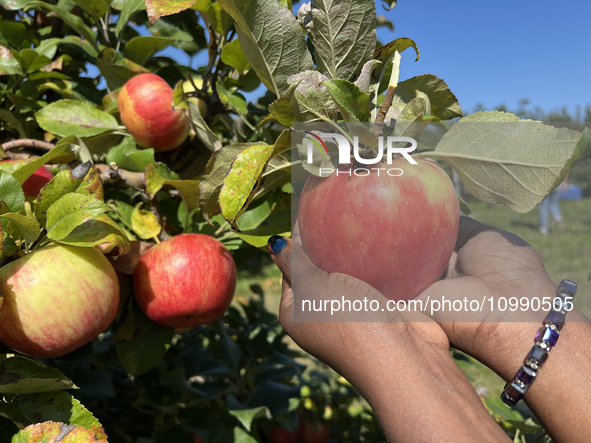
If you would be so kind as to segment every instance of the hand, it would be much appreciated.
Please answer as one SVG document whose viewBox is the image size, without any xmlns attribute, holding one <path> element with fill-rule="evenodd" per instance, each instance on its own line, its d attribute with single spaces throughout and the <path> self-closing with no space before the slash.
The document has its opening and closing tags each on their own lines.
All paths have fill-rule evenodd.
<svg viewBox="0 0 591 443">
<path fill-rule="evenodd" d="M 481 304 L 486 299 L 482 311 L 470 312 L 435 312 L 432 317 L 439 323 L 449 338 L 451 345 L 471 355 L 487 365 L 507 381 L 513 378 L 533 344 L 535 334 L 546 314 L 544 310 L 523 312 L 499 311 L 497 302 L 500 297 L 533 299 L 554 298 L 556 287 L 547 275 L 541 258 L 537 252 L 523 240 L 511 233 L 492 228 L 462 216 L 456 250 L 453 254 L 444 279 L 435 283 L 419 296 L 418 300 L 443 300 L 476 300 Z M 591 398 L 591 356 L 581 351 L 591 345 L 591 324 L 577 308 L 567 314 L 567 322 L 561 333 L 557 346 L 551 352 L 536 381 L 524 398 L 555 441 L 582 442 L 591 432 L 591 408 L 585 399 Z M 584 424 L 577 417 L 585 417 Z M 492 297 L 494 311 L 489 301 Z"/>
<path fill-rule="evenodd" d="M 384 300 L 383 296 L 368 284 L 344 274 L 327 274 L 312 263 L 295 240 L 274 238 L 271 243 L 278 241 L 284 247 L 273 255 L 273 259 L 284 275 L 282 296 L 279 315 L 282 326 L 298 345 L 340 373 L 355 386 L 373 407 L 389 440 L 394 441 L 480 441 L 508 441 L 507 437 L 485 409 L 468 380 L 450 356 L 448 339 L 442 329 L 426 316 L 419 314 L 410 321 L 393 312 L 389 322 L 322 321 L 305 323 L 292 321 L 293 298 L 292 285 L 297 280 L 298 295 L 317 300 L 352 299 Z M 474 421 L 480 423 L 477 430 L 473 425 Z M 297 226 L 294 230 L 294 238 L 297 238 Z"/>
</svg>

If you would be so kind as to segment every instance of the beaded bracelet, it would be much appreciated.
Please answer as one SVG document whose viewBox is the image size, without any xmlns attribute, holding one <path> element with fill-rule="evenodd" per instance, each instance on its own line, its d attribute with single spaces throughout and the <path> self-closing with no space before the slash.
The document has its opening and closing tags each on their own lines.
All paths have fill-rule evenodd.
<svg viewBox="0 0 591 443">
<path fill-rule="evenodd" d="M 516 374 L 511 383 L 507 383 L 501 396 L 504 403 L 510 406 L 515 406 L 525 395 L 528 390 L 535 380 L 540 369 L 546 360 L 549 352 L 556 344 L 559 337 L 559 332 L 563 328 L 567 311 L 566 307 L 570 304 L 572 307 L 572 302 L 577 290 L 577 286 L 574 282 L 565 279 L 558 286 L 552 309 L 548 313 L 543 322 L 543 327 L 538 330 L 534 340 L 535 344 L 526 357 L 523 365 Z"/>
</svg>

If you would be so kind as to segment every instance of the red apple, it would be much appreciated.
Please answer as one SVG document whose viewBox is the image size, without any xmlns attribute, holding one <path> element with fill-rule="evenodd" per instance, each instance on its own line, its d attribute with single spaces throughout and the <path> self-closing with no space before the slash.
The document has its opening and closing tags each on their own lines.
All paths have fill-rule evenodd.
<svg viewBox="0 0 591 443">
<path fill-rule="evenodd" d="M 364 171 L 349 176 L 350 165 L 340 166 L 338 173 L 326 178 L 309 177 L 302 192 L 298 217 L 303 249 L 313 262 L 328 273 L 344 273 L 365 281 L 392 300 L 411 300 L 438 279 L 446 267 L 455 246 L 459 227 L 459 206 L 452 182 L 444 171 L 435 163 L 429 160 L 417 159 L 417 166 L 404 159 L 395 159 L 391 165 L 383 164 L 373 165 L 368 168 L 386 168 L 380 171 L 373 169 L 369 175 Z M 386 173 L 392 168 L 391 176 Z"/>
<path fill-rule="evenodd" d="M 53 179 L 53 174 L 48 170 L 44 167 L 40 167 L 40 168 L 24 182 L 22 186 L 25 196 L 36 197 L 39 193 L 40 189 Z M 7 160 L 3 160 L 0 162 L 26 162 L 26 160 L 9 159 Z"/>
<path fill-rule="evenodd" d="M 269 439 L 271 443 L 296 443 L 298 440 L 295 433 L 286 429 L 282 427 L 277 426 L 271 428 L 269 432 Z"/>
<path fill-rule="evenodd" d="M 52 244 L 8 264 L 0 269 L 0 287 L 3 296 L 0 300 L 0 341 L 21 353 L 38 358 L 53 358 L 66 354 L 86 344 L 107 328 L 116 316 L 119 302 L 119 286 L 116 274 L 108 259 L 96 249 Z"/>
<path fill-rule="evenodd" d="M 229 306 L 234 295 L 236 284 L 236 268 L 233 258 L 223 244 L 211 236 L 200 234 L 182 234 L 173 237 L 149 249 L 140 259 L 134 273 L 134 289 L 137 301 L 147 316 L 155 322 L 163 325 L 177 328 L 192 327 L 211 322 L 222 316 Z"/>
<path fill-rule="evenodd" d="M 123 123 L 139 145 L 145 148 L 151 147 L 158 151 L 168 151 L 181 145 L 189 135 L 190 126 L 188 118 L 183 110 L 174 110 L 172 105 L 173 101 L 173 89 L 160 76 L 150 73 L 144 73 L 135 76 L 128 81 L 121 90 L 118 97 L 118 105 Z"/>
<path fill-rule="evenodd" d="M 329 428 L 325 423 L 313 422 L 304 422 L 303 427 L 301 439 L 303 443 L 327 443 L 330 437 L 330 432 Z"/>
</svg>

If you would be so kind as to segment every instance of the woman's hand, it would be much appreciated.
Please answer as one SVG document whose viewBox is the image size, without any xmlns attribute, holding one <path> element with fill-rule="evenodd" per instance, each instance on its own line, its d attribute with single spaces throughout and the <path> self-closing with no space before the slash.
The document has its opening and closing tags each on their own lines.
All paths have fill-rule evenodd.
<svg viewBox="0 0 591 443">
<path fill-rule="evenodd" d="M 392 441 L 508 441 L 506 435 L 492 419 L 467 379 L 450 355 L 448 340 L 443 330 L 429 318 L 421 314 L 412 317 L 410 322 L 396 313 L 386 322 L 360 321 L 341 321 L 330 321 L 298 322 L 292 320 L 293 299 L 292 286 L 297 280 L 298 296 L 319 300 L 339 300 L 343 297 L 352 300 L 384 300 L 383 296 L 368 284 L 344 274 L 328 274 L 315 266 L 295 241 L 274 237 L 269 241 L 273 259 L 284 275 L 279 318 L 284 329 L 298 345 L 340 373 L 357 388 L 373 407 L 388 438 Z"/>
<path fill-rule="evenodd" d="M 548 309 L 521 311 L 499 310 L 498 300 L 502 297 L 508 301 L 511 297 L 532 299 L 554 300 L 556 288 L 546 273 L 542 260 L 538 253 L 522 239 L 511 233 L 489 227 L 467 217 L 462 217 L 456 251 L 451 258 L 445 278 L 435 283 L 421 294 L 417 299 L 434 301 L 477 300 L 482 309 L 472 312 L 447 310 L 433 313 L 432 317 L 441 325 L 453 346 L 476 358 L 494 370 L 507 381 L 511 380 L 534 343 L 534 337 Z M 577 308 L 567 314 L 565 327 L 561 331 L 559 341 L 524 399 L 556 441 L 578 442 L 587 441 L 591 431 L 591 355 L 586 351 L 591 343 L 591 324 Z"/>
</svg>

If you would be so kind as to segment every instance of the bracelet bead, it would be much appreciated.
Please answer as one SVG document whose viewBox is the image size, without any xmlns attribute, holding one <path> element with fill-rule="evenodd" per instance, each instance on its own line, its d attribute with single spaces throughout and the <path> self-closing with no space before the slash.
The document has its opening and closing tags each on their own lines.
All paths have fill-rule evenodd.
<svg viewBox="0 0 591 443">
<path fill-rule="evenodd" d="M 569 280 L 563 280 L 558 287 L 552 308 L 546 316 L 543 322 L 543 326 L 538 330 L 534 339 L 534 345 L 529 352 L 524 360 L 523 366 L 519 369 L 511 382 L 506 384 L 503 392 L 500 397 L 504 403 L 510 406 L 515 406 L 525 395 L 537 377 L 540 370 L 547 358 L 549 352 L 557 343 L 561 331 L 564 326 L 567 312 L 566 308 L 572 301 L 576 293 L 577 285 L 573 282 Z"/>
</svg>

